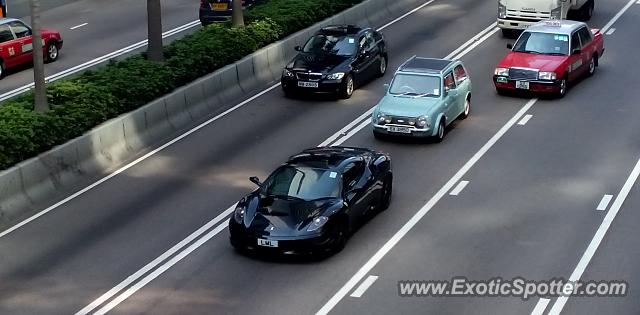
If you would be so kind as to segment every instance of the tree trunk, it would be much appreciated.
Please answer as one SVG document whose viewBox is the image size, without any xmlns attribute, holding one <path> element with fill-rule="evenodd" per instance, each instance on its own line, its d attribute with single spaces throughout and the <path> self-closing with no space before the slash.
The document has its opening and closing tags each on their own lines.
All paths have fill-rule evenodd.
<svg viewBox="0 0 640 315">
<path fill-rule="evenodd" d="M 44 74 L 44 65 L 43 42 L 41 34 L 40 17 L 40 5 L 39 0 L 30 0 L 30 4 L 32 25 L 32 41 L 33 63 L 34 74 L 35 94 L 35 110 L 38 112 L 45 112 L 49 110 L 46 95 L 46 86 Z"/>
<path fill-rule="evenodd" d="M 164 61 L 162 35 L 162 26 L 161 5 L 160 0 L 147 0 L 148 40 L 148 49 L 147 51 L 148 59 L 153 61 L 160 62 Z"/>
<path fill-rule="evenodd" d="M 242 4 L 244 2 L 241 0 L 232 0 L 232 25 L 235 27 L 243 27 L 244 25 L 243 8 Z"/>
</svg>

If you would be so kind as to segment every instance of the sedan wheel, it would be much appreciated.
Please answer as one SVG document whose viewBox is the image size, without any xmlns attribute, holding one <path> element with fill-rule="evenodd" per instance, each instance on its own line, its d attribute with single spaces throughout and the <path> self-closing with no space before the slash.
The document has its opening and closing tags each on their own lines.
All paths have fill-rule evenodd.
<svg viewBox="0 0 640 315">
<path fill-rule="evenodd" d="M 387 66 L 387 61 L 385 57 L 383 56 L 381 56 L 380 59 L 380 66 L 378 72 L 378 77 L 383 77 L 386 72 Z"/>
<path fill-rule="evenodd" d="M 342 91 L 341 93 L 341 97 L 345 99 L 349 99 L 352 95 L 354 90 L 354 81 L 352 76 L 351 75 L 347 75 L 344 80 Z"/>
</svg>

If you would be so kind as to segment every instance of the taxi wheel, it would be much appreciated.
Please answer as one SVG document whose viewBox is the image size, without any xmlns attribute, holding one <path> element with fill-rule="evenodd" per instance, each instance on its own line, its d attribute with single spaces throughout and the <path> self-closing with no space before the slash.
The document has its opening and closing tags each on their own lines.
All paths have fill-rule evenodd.
<svg viewBox="0 0 640 315">
<path fill-rule="evenodd" d="M 57 43 L 52 41 L 47 46 L 45 58 L 45 61 L 48 63 L 53 62 L 57 60 L 59 55 L 59 51 L 57 45 Z"/>
<path fill-rule="evenodd" d="M 568 86 L 566 77 L 564 77 L 560 82 L 559 87 L 559 91 L 557 92 L 557 96 L 558 98 L 562 98 L 566 95 L 567 89 Z"/>
<path fill-rule="evenodd" d="M 0 78 L 1 80 L 4 76 L 4 64 L 2 60 L 0 60 Z"/>
<path fill-rule="evenodd" d="M 342 88 L 341 89 L 340 94 L 341 98 L 345 99 L 349 99 L 352 95 L 354 90 L 355 84 L 352 75 L 348 74 L 344 79 Z"/>
<path fill-rule="evenodd" d="M 591 76 L 595 73 L 597 65 L 597 57 L 595 56 L 593 56 L 589 64 L 588 75 L 589 76 Z"/>
</svg>

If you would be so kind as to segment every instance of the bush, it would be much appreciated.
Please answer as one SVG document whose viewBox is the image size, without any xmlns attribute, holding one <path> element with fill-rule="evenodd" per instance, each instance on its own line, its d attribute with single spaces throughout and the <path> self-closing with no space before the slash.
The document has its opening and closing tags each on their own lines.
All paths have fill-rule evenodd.
<svg viewBox="0 0 640 315">
<path fill-rule="evenodd" d="M 148 61 L 144 55 L 133 56 L 117 62 L 112 62 L 96 71 L 88 71 L 75 78 L 57 81 L 48 86 L 47 95 L 52 111 L 45 113 L 33 112 L 33 93 L 27 93 L 0 106 L 0 169 L 5 169 L 81 135 L 107 120 L 140 107 L 151 101 L 168 93 L 176 88 L 234 62 L 271 43 L 301 29 L 305 28 L 363 0 L 268 0 L 252 7 L 246 11 L 247 26 L 243 28 L 232 28 L 227 24 L 210 25 L 165 47 L 166 62 L 161 64 Z"/>
</svg>

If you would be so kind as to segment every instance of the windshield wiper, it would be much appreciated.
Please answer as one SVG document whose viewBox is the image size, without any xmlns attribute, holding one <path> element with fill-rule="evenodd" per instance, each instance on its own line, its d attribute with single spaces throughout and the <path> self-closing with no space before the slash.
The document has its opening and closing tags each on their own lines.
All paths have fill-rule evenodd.
<svg viewBox="0 0 640 315">
<path fill-rule="evenodd" d="M 299 197 L 287 195 L 270 195 L 273 196 L 275 198 L 281 199 L 294 200 L 303 201 L 307 201 L 304 199 Z"/>
<path fill-rule="evenodd" d="M 537 54 L 541 54 L 541 52 L 530 50 L 525 50 L 521 51 L 517 51 L 520 52 L 526 53 Z"/>
</svg>

